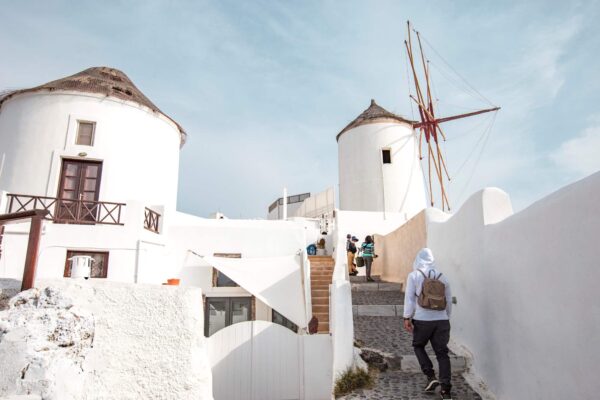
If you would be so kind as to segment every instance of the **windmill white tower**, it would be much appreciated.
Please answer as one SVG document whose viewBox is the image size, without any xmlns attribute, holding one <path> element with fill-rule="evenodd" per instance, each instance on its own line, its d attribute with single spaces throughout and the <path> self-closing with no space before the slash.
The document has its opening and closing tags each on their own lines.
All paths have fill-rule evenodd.
<svg viewBox="0 0 600 400">
<path fill-rule="evenodd" d="M 339 193 L 341 210 L 368 211 L 405 214 L 405 218 L 411 218 L 426 207 L 426 196 L 422 170 L 419 158 L 418 140 L 413 127 L 413 122 L 383 109 L 372 100 L 369 107 L 337 135 L 339 170 Z"/>
</svg>

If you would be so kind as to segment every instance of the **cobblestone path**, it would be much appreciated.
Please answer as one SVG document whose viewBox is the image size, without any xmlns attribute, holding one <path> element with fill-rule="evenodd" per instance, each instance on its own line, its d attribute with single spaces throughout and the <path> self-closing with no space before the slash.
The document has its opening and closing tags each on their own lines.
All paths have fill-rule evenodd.
<svg viewBox="0 0 600 400">
<path fill-rule="evenodd" d="M 403 330 L 402 323 L 402 314 L 403 296 L 400 285 L 391 283 L 379 282 L 368 283 L 364 281 L 364 277 L 352 277 L 352 296 L 353 302 L 355 339 L 361 343 L 364 348 L 373 349 L 385 354 L 391 367 L 387 371 L 379 373 L 376 383 L 372 389 L 356 391 L 339 399 L 348 400 L 361 399 L 386 400 L 391 399 L 414 400 L 431 400 L 440 398 L 438 394 L 425 394 L 422 390 L 426 382 L 425 376 L 420 372 L 411 344 L 412 336 Z M 452 381 L 453 387 L 452 391 L 453 399 L 468 400 L 481 400 L 480 396 L 470 388 L 462 376 L 465 364 L 462 358 L 452 355 L 453 376 Z M 437 371 L 437 362 L 429 345 L 428 350 Z"/>
</svg>

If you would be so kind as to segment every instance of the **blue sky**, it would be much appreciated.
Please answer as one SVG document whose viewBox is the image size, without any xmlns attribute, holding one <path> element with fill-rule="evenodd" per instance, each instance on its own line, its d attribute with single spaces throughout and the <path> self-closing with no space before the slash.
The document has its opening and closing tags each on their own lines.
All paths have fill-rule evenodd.
<svg viewBox="0 0 600 400">
<path fill-rule="evenodd" d="M 123 70 L 147 96 L 186 129 L 190 137 L 180 156 L 179 209 L 203 216 L 218 209 L 231 217 L 265 217 L 266 209 L 286 185 L 290 193 L 316 192 L 337 184 L 337 133 L 368 106 L 371 98 L 390 111 L 412 117 L 403 45 L 406 19 L 410 19 L 431 46 L 424 47 L 433 64 L 432 72 L 440 113 L 445 115 L 488 106 L 453 85 L 445 60 L 491 102 L 502 107 L 488 137 L 481 136 L 490 121 L 488 116 L 450 123 L 444 127 L 449 139 L 444 148 L 453 180 L 450 186 L 450 201 L 455 208 L 476 190 L 491 185 L 507 190 L 517 211 L 555 190 L 600 169 L 600 79 L 597 75 L 600 70 L 600 3 L 596 1 L 335 1 L 118 1 L 96 2 L 0 0 L 0 89 L 34 86 L 94 66 L 108 65 Z"/>
</svg>

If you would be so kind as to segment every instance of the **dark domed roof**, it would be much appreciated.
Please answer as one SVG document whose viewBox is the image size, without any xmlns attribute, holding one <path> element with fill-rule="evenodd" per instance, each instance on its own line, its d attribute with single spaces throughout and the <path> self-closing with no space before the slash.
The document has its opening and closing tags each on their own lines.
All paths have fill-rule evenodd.
<svg viewBox="0 0 600 400">
<path fill-rule="evenodd" d="M 178 128 L 180 132 L 182 146 L 185 142 L 186 134 L 182 127 L 174 120 L 164 113 L 141 92 L 133 83 L 126 74 L 119 70 L 107 67 L 92 67 L 73 75 L 50 82 L 44 84 L 36 87 L 9 92 L 0 95 L 0 106 L 8 99 L 18 94 L 41 91 L 75 91 L 100 94 L 113 97 L 124 100 L 135 102 L 163 115 L 173 122 Z"/>
<path fill-rule="evenodd" d="M 412 125 L 414 122 L 392 113 L 386 110 L 380 106 L 372 99 L 369 107 L 354 120 L 345 127 L 336 137 L 336 141 L 339 141 L 340 136 L 345 132 L 356 127 L 367 124 L 381 122 L 399 121 Z"/>
</svg>

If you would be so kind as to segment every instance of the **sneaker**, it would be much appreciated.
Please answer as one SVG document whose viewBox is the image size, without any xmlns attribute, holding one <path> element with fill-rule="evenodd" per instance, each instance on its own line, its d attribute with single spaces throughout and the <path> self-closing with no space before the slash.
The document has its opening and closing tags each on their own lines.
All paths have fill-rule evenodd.
<svg viewBox="0 0 600 400">
<path fill-rule="evenodd" d="M 438 380 L 437 380 L 435 376 L 432 376 L 427 378 L 428 380 L 426 387 L 424 388 L 424 392 L 431 393 L 435 392 L 435 390 L 440 384 Z"/>
<path fill-rule="evenodd" d="M 374 280 L 372 278 L 368 277 L 366 279 L 367 282 L 374 282 Z"/>
<path fill-rule="evenodd" d="M 358 275 L 358 271 L 355 270 L 355 271 L 350 272 L 349 274 L 350 276 L 354 276 Z"/>
<path fill-rule="evenodd" d="M 452 400 L 452 397 L 450 392 L 448 391 L 443 391 L 443 389 L 440 393 L 441 399 L 444 400 Z"/>
</svg>

